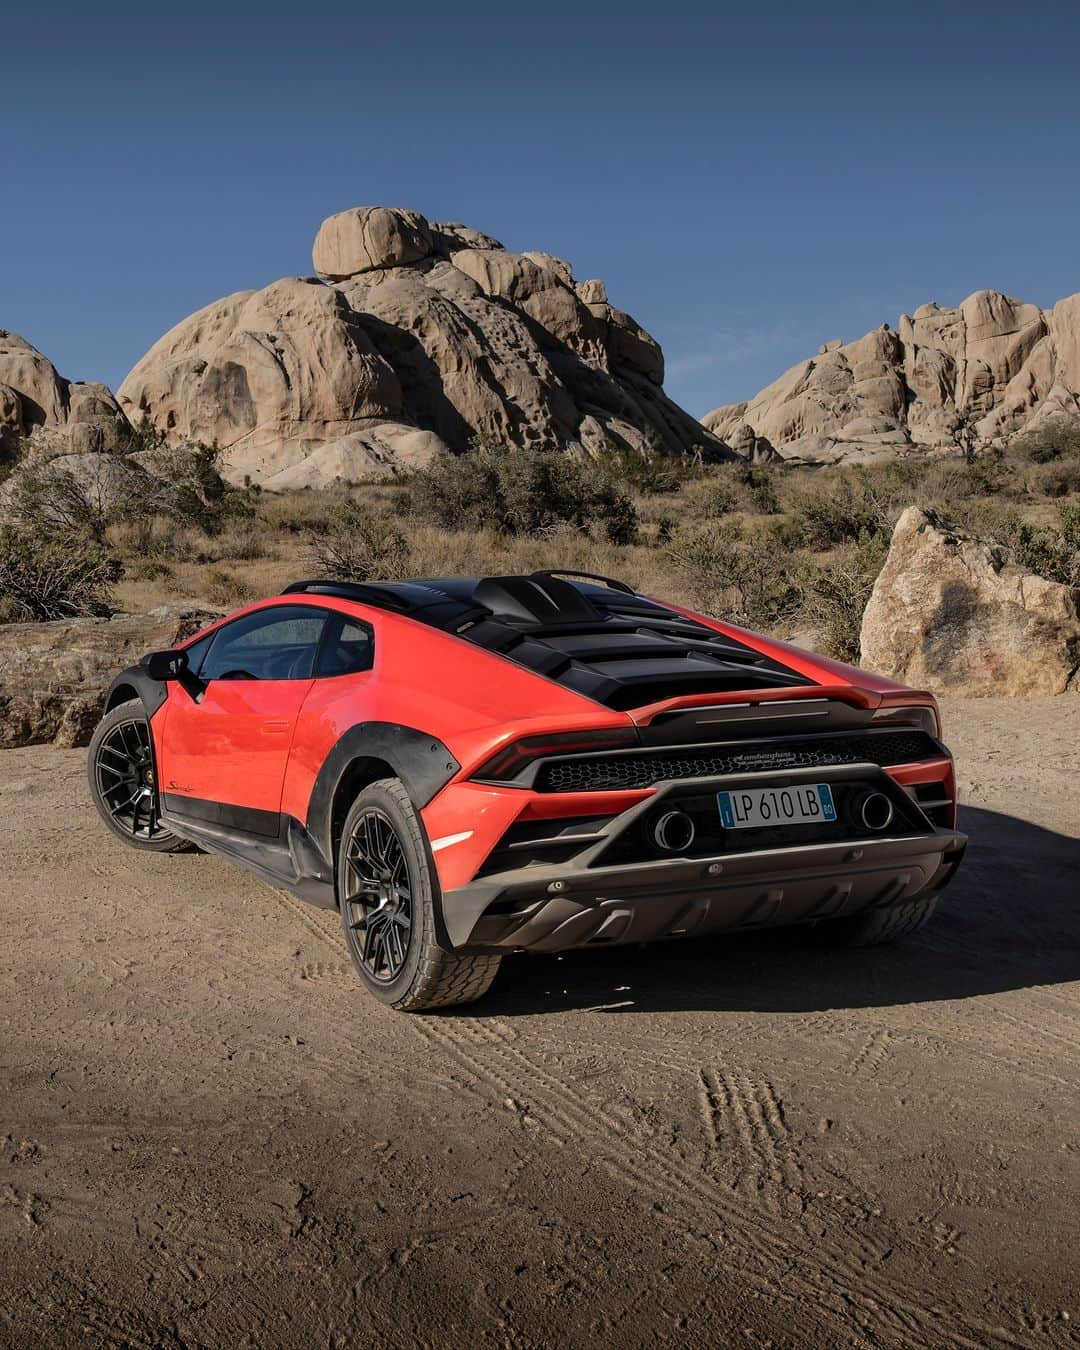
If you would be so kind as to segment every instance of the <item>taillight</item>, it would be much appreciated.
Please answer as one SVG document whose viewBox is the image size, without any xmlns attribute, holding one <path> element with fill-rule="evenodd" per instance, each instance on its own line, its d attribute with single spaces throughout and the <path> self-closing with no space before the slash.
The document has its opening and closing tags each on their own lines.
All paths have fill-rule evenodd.
<svg viewBox="0 0 1080 1350">
<path fill-rule="evenodd" d="M 872 726 L 914 727 L 937 739 L 940 739 L 940 721 L 936 709 L 928 705 L 914 705 L 910 706 L 888 707 L 880 708 L 872 714 Z"/>
<path fill-rule="evenodd" d="M 555 755 L 576 754 L 628 748 L 639 744 L 636 729 L 629 727 L 589 731 L 569 732 L 523 738 L 506 746 L 479 767 L 471 776 L 473 780 L 511 784 L 518 780 L 523 769 L 532 762 Z"/>
</svg>

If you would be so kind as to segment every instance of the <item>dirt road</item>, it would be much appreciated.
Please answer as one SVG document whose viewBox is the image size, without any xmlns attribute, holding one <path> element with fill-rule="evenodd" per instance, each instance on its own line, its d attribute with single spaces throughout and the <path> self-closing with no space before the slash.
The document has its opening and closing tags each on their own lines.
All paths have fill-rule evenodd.
<svg viewBox="0 0 1080 1350">
<path fill-rule="evenodd" d="M 930 930 L 898 949 L 837 952 L 805 933 L 506 961 L 492 996 L 464 1015 L 407 1018 L 379 1008 L 353 979 L 334 916 L 302 906 L 209 856 L 136 857 L 101 829 L 87 800 L 82 753 L 31 749 L 0 754 L 0 906 L 0 1344 L 15 1346 L 454 1346 L 651 1345 L 1066 1346 L 1080 1329 L 1080 698 L 1032 704 L 948 704 L 946 728 L 959 756 L 970 857 Z"/>
</svg>

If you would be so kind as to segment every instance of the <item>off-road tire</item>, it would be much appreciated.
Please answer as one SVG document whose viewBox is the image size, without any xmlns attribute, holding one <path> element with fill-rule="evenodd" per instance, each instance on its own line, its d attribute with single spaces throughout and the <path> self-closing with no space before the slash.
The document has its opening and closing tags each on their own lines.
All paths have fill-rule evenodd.
<svg viewBox="0 0 1080 1350">
<path fill-rule="evenodd" d="M 136 699 L 119 704 L 103 716 L 91 738 L 88 755 L 88 777 L 91 796 L 98 813 L 111 832 L 130 847 L 141 851 L 165 853 L 192 851 L 193 846 L 170 831 L 160 823 L 160 805 L 156 780 L 148 786 L 152 795 L 153 823 L 147 835 L 138 835 L 122 825 L 103 794 L 103 775 L 98 763 L 103 758 L 107 761 L 110 757 L 102 748 L 120 727 L 138 729 L 150 747 L 150 760 L 152 769 L 152 738 L 142 702 Z"/>
<path fill-rule="evenodd" d="M 472 1003 L 488 991 L 500 964 L 499 956 L 450 954 L 437 941 L 436 914 L 438 879 L 424 827 L 401 780 L 386 777 L 367 786 L 358 794 L 345 820 L 337 848 L 336 871 L 339 900 L 345 937 L 354 965 L 365 985 L 379 1000 L 400 1011 L 417 1012 Z M 347 847 L 361 819 L 374 809 L 391 823 L 405 857 L 411 893 L 411 923 L 407 953 L 399 973 L 391 980 L 374 979 L 362 960 L 349 906 L 346 902 Z"/>
<path fill-rule="evenodd" d="M 937 896 L 927 896 L 831 922 L 827 926 L 830 936 L 850 946 L 868 946 L 888 944 L 898 941 L 920 929 L 931 919 L 936 907 Z"/>
</svg>

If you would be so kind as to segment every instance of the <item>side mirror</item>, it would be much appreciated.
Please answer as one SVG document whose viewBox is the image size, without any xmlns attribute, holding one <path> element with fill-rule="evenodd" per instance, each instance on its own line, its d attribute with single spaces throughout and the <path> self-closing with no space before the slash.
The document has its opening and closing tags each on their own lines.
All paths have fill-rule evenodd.
<svg viewBox="0 0 1080 1350">
<path fill-rule="evenodd" d="M 181 650 L 166 650 L 150 653 L 142 658 L 140 663 L 151 679 L 161 682 L 179 679 L 188 671 L 188 660 L 186 652 Z"/>
</svg>

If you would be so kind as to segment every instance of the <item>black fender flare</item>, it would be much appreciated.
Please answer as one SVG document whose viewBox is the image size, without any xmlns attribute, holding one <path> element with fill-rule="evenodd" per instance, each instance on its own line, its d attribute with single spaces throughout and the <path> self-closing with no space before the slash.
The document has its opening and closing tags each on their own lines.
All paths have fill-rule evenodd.
<svg viewBox="0 0 1080 1350">
<path fill-rule="evenodd" d="M 103 712 L 107 712 L 124 700 L 116 696 L 122 691 L 129 689 L 142 701 L 148 721 L 157 713 L 168 697 L 167 685 L 161 681 L 152 679 L 142 665 L 136 665 L 126 669 L 114 678 L 110 685 L 104 701 Z"/>
<path fill-rule="evenodd" d="M 446 746 L 436 737 L 411 727 L 394 723 L 374 721 L 357 724 L 342 735 L 326 756 L 314 783 L 308 807 L 306 827 L 329 861 L 333 860 L 333 806 L 340 784 L 352 764 L 359 760 L 374 759 L 387 763 L 404 785 L 415 807 L 420 809 L 427 805 L 460 769 L 460 764 Z"/>
</svg>

